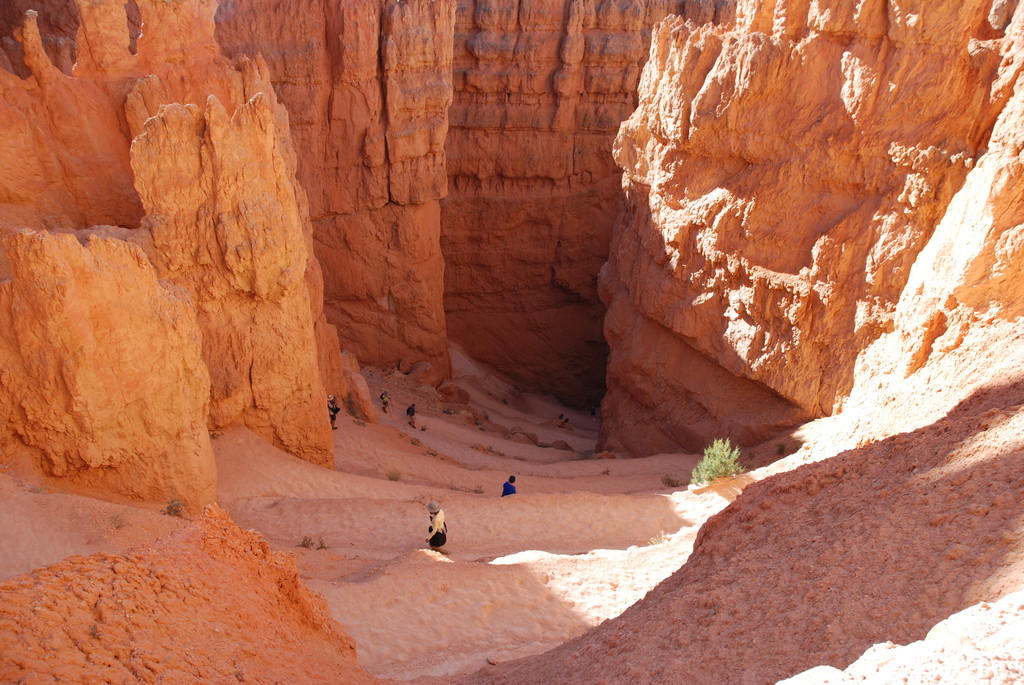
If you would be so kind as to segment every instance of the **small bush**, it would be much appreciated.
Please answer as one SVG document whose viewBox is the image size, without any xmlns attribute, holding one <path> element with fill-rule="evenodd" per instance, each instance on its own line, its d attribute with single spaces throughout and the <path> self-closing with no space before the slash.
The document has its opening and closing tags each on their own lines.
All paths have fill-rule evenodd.
<svg viewBox="0 0 1024 685">
<path fill-rule="evenodd" d="M 662 483 L 667 487 L 676 488 L 674 487 L 679 487 L 683 482 L 675 478 L 669 474 L 664 474 L 661 479 Z"/>
<path fill-rule="evenodd" d="M 118 514 L 112 518 L 112 524 L 115 529 L 122 529 L 127 525 L 126 521 L 122 515 Z"/>
<path fill-rule="evenodd" d="M 302 540 L 298 545 L 298 547 L 309 549 L 313 548 L 313 539 L 309 536 L 304 536 Z"/>
<path fill-rule="evenodd" d="M 478 494 L 482 494 L 484 493 L 484 489 L 482 485 L 476 485 L 472 490 L 473 493 Z"/>
<path fill-rule="evenodd" d="M 666 543 L 671 539 L 664 531 L 660 531 L 658 535 L 654 537 L 649 540 L 649 545 L 652 546 Z"/>
<path fill-rule="evenodd" d="M 100 635 L 98 626 L 95 622 L 89 629 L 89 635 L 94 639 L 99 639 Z"/>
<path fill-rule="evenodd" d="M 777 456 L 781 456 L 785 455 L 786 451 L 786 443 L 782 442 L 777 444 Z"/>
<path fill-rule="evenodd" d="M 326 543 L 325 545 L 322 535 L 319 539 L 319 540 L 318 544 L 316 548 L 318 550 L 323 550 L 327 549 Z"/>
<path fill-rule="evenodd" d="M 433 457 L 437 457 L 438 456 L 438 452 L 436 450 L 432 449 L 427 449 L 426 454 Z"/>
<path fill-rule="evenodd" d="M 169 500 L 167 506 L 160 512 L 165 515 L 177 517 L 181 517 L 184 511 L 185 503 L 179 498 L 173 497 Z"/>
<path fill-rule="evenodd" d="M 418 447 L 423 445 L 423 443 L 417 438 L 412 438 L 410 441 L 411 444 Z"/>
<path fill-rule="evenodd" d="M 739 447 L 733 447 L 728 438 L 723 439 L 717 439 L 709 446 L 705 448 L 703 457 L 694 469 L 691 476 L 691 483 L 709 483 L 719 478 L 738 474 L 743 472 L 743 468 L 738 461 L 740 453 Z"/>
<path fill-rule="evenodd" d="M 391 481 L 396 481 L 400 480 L 401 476 L 401 472 L 396 469 L 392 469 L 387 472 L 387 478 Z"/>
</svg>

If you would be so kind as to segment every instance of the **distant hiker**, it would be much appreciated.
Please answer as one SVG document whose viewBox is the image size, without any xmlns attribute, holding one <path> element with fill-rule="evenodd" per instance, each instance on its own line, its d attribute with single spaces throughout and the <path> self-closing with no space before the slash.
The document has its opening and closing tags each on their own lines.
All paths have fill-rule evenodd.
<svg viewBox="0 0 1024 685">
<path fill-rule="evenodd" d="M 330 416 L 330 419 L 332 430 L 337 430 L 335 423 L 337 414 L 341 411 L 334 395 L 328 395 L 328 404 L 327 404 Z"/>
<path fill-rule="evenodd" d="M 507 481 L 503 485 L 502 497 L 516 494 L 516 488 L 514 484 L 517 478 L 513 475 L 510 475 Z"/>
<path fill-rule="evenodd" d="M 390 398 L 387 392 L 383 391 L 380 395 L 380 399 L 382 404 L 382 409 L 384 413 L 388 413 L 389 407 Z"/>
<path fill-rule="evenodd" d="M 407 408 L 406 412 L 408 419 L 408 423 L 411 427 L 415 428 L 415 413 L 416 415 L 415 402 Z"/>
<path fill-rule="evenodd" d="M 437 502 L 430 502 L 427 506 L 430 518 L 430 525 L 428 529 L 428 537 L 426 540 L 432 550 L 438 551 L 447 554 L 445 550 L 441 549 L 446 543 L 446 536 L 447 528 L 444 513 Z"/>
</svg>

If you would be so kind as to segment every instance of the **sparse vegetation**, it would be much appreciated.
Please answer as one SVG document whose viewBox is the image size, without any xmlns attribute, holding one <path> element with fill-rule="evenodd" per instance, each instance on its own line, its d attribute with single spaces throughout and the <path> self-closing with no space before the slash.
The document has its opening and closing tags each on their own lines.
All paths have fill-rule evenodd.
<svg viewBox="0 0 1024 685">
<path fill-rule="evenodd" d="M 601 473 L 601 475 L 610 475 L 610 468 L 605 468 Z"/>
<path fill-rule="evenodd" d="M 111 523 L 115 529 L 120 529 L 125 527 L 126 521 L 122 515 L 118 514 L 113 517 Z"/>
<path fill-rule="evenodd" d="M 89 635 L 94 639 L 99 639 L 99 631 L 98 626 L 95 622 L 89 629 Z"/>
<path fill-rule="evenodd" d="M 664 474 L 661 479 L 661 482 L 667 487 L 673 488 L 678 487 L 682 485 L 682 481 L 676 478 L 669 474 Z"/>
<path fill-rule="evenodd" d="M 579 460 L 589 460 L 598 459 L 599 457 L 595 455 L 594 450 L 588 450 L 590 449 L 579 452 L 578 457 Z"/>
<path fill-rule="evenodd" d="M 508 456 L 503 452 L 496 449 L 492 446 L 484 446 L 478 443 L 473 443 L 470 447 L 475 450 L 497 456 L 503 457 Z"/>
<path fill-rule="evenodd" d="M 426 432 L 427 431 L 427 427 L 425 426 L 420 426 L 419 430 L 422 432 Z"/>
<path fill-rule="evenodd" d="M 669 541 L 670 537 L 662 530 L 658 535 L 654 537 L 649 540 L 649 545 L 653 546 L 654 545 L 663 544 Z"/>
<path fill-rule="evenodd" d="M 177 517 L 182 517 L 185 507 L 185 503 L 179 498 L 173 495 L 169 500 L 165 508 L 161 512 L 162 514 Z"/>
<path fill-rule="evenodd" d="M 296 546 L 308 549 L 312 549 L 314 544 L 312 538 L 309 536 L 303 536 L 302 541 Z"/>
<path fill-rule="evenodd" d="M 696 484 L 701 483 L 709 483 L 719 478 L 742 473 L 744 469 L 739 463 L 740 451 L 738 447 L 733 447 L 728 438 L 715 440 L 711 445 L 705 448 L 703 457 L 694 469 L 691 476 L 691 482 Z"/>
<path fill-rule="evenodd" d="M 399 481 L 401 477 L 401 472 L 397 469 L 391 469 L 386 472 L 387 478 L 391 481 Z"/>
<path fill-rule="evenodd" d="M 414 437 L 410 441 L 413 446 L 417 446 L 418 447 L 423 445 L 423 444 L 419 439 Z"/>
<path fill-rule="evenodd" d="M 319 541 L 316 548 L 318 550 L 323 550 L 327 549 L 327 547 L 324 541 L 322 536 L 320 536 Z"/>
<path fill-rule="evenodd" d="M 438 456 L 438 452 L 436 450 L 432 449 L 428 449 L 426 452 L 427 455 L 434 457 Z"/>
<path fill-rule="evenodd" d="M 786 443 L 780 442 L 777 446 L 777 456 L 781 456 L 785 455 L 786 451 Z"/>
<path fill-rule="evenodd" d="M 477 485 L 473 488 L 473 492 L 476 494 L 482 494 L 484 493 L 484 489 L 482 485 Z"/>
</svg>

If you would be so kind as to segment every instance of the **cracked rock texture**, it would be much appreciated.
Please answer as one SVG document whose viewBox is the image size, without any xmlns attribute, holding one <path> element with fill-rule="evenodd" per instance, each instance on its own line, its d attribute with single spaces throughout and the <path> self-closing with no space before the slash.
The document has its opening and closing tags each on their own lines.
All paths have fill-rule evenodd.
<svg viewBox="0 0 1024 685">
<path fill-rule="evenodd" d="M 751 445 L 806 419 L 839 411 L 854 388 L 860 356 L 900 321 L 897 304 L 913 295 L 908 288 L 915 271 L 921 280 L 934 250 L 941 255 L 953 246 L 946 234 L 960 229 L 965 204 L 997 219 L 992 231 L 971 231 L 976 269 L 1005 273 L 1014 247 L 1016 199 L 1002 189 L 990 194 L 988 177 L 1001 175 L 1000 119 L 1015 121 L 1019 17 L 1003 2 L 998 12 L 989 2 L 874 2 L 800 3 L 738 2 L 734 24 L 698 26 L 673 17 L 657 27 L 641 85 L 640 106 L 620 130 L 613 154 L 624 171 L 625 210 L 613 234 L 610 258 L 601 278 L 602 297 L 610 309 L 604 328 L 611 347 L 602 432 L 605 444 L 643 454 L 681 446 L 696 450 L 720 435 Z M 964 303 L 975 309 L 1003 309 L 1007 305 L 981 301 Z M 932 338 L 944 330 L 946 314 L 935 314 Z M 1017 166 L 1013 156 L 1001 174 L 1012 177 Z M 954 287 L 954 294 L 969 288 L 976 275 Z M 965 278 L 952 272 L 935 283 Z"/>
</svg>

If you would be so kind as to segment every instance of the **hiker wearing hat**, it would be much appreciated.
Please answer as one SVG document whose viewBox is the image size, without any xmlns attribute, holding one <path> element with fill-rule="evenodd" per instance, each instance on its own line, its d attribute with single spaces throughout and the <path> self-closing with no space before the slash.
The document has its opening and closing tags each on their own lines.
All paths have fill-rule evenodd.
<svg viewBox="0 0 1024 685">
<path fill-rule="evenodd" d="M 330 419 L 332 430 L 337 430 L 335 423 L 337 414 L 340 412 L 340 408 L 337 403 L 335 395 L 328 395 L 328 404 L 327 404 L 330 415 Z"/>
<path fill-rule="evenodd" d="M 431 502 L 426 506 L 430 516 L 430 524 L 427 541 L 432 550 L 441 552 L 447 554 L 442 548 L 446 543 L 446 533 L 447 529 L 445 521 L 444 513 L 437 502 Z"/>
</svg>

